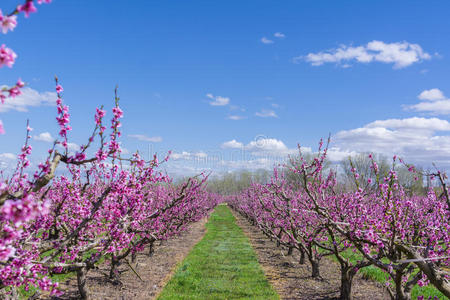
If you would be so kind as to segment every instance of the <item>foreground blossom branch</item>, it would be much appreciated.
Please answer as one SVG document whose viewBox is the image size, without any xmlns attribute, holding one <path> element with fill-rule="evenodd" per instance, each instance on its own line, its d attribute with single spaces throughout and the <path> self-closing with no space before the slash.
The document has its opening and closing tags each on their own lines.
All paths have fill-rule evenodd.
<svg viewBox="0 0 450 300">
<path fill-rule="evenodd" d="M 29 139 L 31 127 L 27 126 L 27 139 L 18 158 L 17 169 L 11 177 L 0 182 L 0 285 L 0 291 L 16 298 L 18 287 L 28 288 L 35 287 L 42 292 L 58 295 L 63 292 L 51 278 L 54 274 L 76 273 L 80 297 L 88 300 L 90 295 L 85 276 L 104 259 L 111 261 L 110 277 L 114 280 L 121 280 L 116 268 L 120 263 L 133 261 L 137 253 L 148 247 L 149 254 L 154 250 L 154 241 L 167 239 L 186 229 L 190 223 L 197 221 L 208 213 L 222 199 L 205 191 L 205 183 L 208 177 L 202 174 L 188 179 L 180 185 L 175 185 L 169 177 L 156 170 L 160 164 L 155 156 L 152 161 L 144 161 L 137 152 L 130 158 L 121 158 L 119 143 L 122 112 L 116 90 L 109 135 L 103 121 L 106 113 L 101 107 L 97 109 L 94 118 L 94 129 L 86 144 L 77 153 L 71 153 L 68 148 L 70 127 L 70 113 L 62 98 L 63 89 L 56 78 L 57 102 L 57 122 L 60 128 L 59 137 L 49 151 L 47 159 L 38 166 L 38 170 L 31 177 L 29 159 L 31 148 Z M 62 168 L 66 170 L 60 176 L 56 172 Z M 62 147 L 62 153 L 56 150 L 57 146 Z"/>
<path fill-rule="evenodd" d="M 36 7 L 33 0 L 26 0 L 25 3 L 17 5 L 15 9 L 11 13 L 7 14 L 3 14 L 2 10 L 0 8 L 0 29 L 4 35 L 9 31 L 13 31 L 17 25 L 17 17 L 20 13 L 24 13 L 27 18 L 29 17 L 30 13 L 33 13 L 37 11 Z M 20 95 L 21 93 L 20 89 L 26 85 L 20 78 L 15 85 L 11 87 L 2 86 L 0 82 L 0 105 L 4 104 L 7 98 L 14 98 Z M 17 54 L 3 43 L 0 47 L 0 68 L 6 66 L 12 68 L 17 58 Z M 0 119 L 0 135 L 5 134 L 5 129 L 2 121 Z M 51 0 L 37 0 L 37 4 L 47 3 L 51 3 Z"/>
</svg>

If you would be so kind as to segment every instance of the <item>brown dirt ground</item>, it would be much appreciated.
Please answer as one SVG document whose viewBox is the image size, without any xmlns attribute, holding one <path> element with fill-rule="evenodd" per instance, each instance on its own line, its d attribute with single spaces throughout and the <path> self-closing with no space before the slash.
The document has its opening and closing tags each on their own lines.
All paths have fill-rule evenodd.
<svg viewBox="0 0 450 300">
<path fill-rule="evenodd" d="M 135 273 L 124 262 L 119 268 L 119 272 L 123 272 L 120 277 L 121 283 L 115 284 L 104 275 L 110 273 L 107 261 L 96 270 L 91 270 L 88 274 L 88 283 L 91 299 L 120 300 L 136 299 L 141 300 L 155 299 L 172 276 L 176 268 L 177 264 L 183 260 L 195 244 L 199 242 L 206 232 L 205 224 L 208 218 L 205 218 L 191 225 L 188 230 L 173 238 L 156 245 L 154 253 L 150 258 L 147 254 L 148 250 L 137 255 L 137 262 L 136 271 L 144 281 L 141 281 Z M 76 277 L 72 277 L 61 286 L 67 290 L 65 295 L 61 298 L 55 299 L 79 299 L 78 292 L 76 286 Z"/>
<path fill-rule="evenodd" d="M 279 294 L 282 299 L 309 299 L 307 300 L 319 299 L 326 300 L 337 299 L 339 295 L 340 279 L 339 264 L 327 258 L 323 258 L 320 267 L 321 274 L 323 281 L 315 280 L 310 277 L 311 269 L 308 264 L 302 265 L 298 264 L 300 254 L 295 250 L 292 256 L 286 256 L 287 251 L 280 247 L 276 247 L 276 243 L 272 241 L 240 215 L 233 211 L 237 224 L 242 228 L 244 233 L 248 237 L 253 248 L 257 254 L 258 260 L 264 271 L 268 280 Z M 370 280 L 363 279 L 360 274 L 354 279 L 352 293 L 355 300 L 367 300 L 390 299 L 389 295 L 385 289 L 377 283 Z"/>
</svg>

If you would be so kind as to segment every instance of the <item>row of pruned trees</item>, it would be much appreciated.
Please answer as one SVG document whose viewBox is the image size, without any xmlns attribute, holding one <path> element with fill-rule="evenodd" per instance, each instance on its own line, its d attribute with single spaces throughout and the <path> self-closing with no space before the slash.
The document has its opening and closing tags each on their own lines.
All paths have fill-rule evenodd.
<svg viewBox="0 0 450 300">
<path fill-rule="evenodd" d="M 290 172 L 275 172 L 270 182 L 265 184 L 253 184 L 248 190 L 228 198 L 229 204 L 268 236 L 288 248 L 291 253 L 294 249 L 300 252 L 300 263 L 309 262 L 312 268 L 311 277 L 320 278 L 320 265 L 324 256 L 335 256 L 340 266 L 341 282 L 340 299 L 352 299 L 352 279 L 363 268 L 371 265 L 383 271 L 389 278 L 387 287 L 392 299 L 410 299 L 413 286 L 431 284 L 445 296 L 450 297 L 450 289 L 448 268 L 450 264 L 450 202 L 443 173 L 427 174 L 431 180 L 437 180 L 441 185 L 440 190 L 431 188 L 426 195 L 413 195 L 402 185 L 397 172 L 399 165 L 403 165 L 414 176 L 420 176 L 414 167 L 403 164 L 395 157 L 389 170 L 382 170 L 371 154 L 367 156 L 370 164 L 367 176 L 363 182 L 354 164 L 350 163 L 351 170 L 348 176 L 353 176 L 353 184 L 343 187 L 339 180 L 339 174 L 332 168 L 328 168 L 326 163 L 327 149 L 322 146 L 315 157 L 303 157 L 300 152 L 300 159 L 291 162 L 286 168 Z M 352 261 L 348 259 L 349 252 L 358 254 L 359 259 Z M 293 181 L 289 174 L 296 175 Z"/>
</svg>

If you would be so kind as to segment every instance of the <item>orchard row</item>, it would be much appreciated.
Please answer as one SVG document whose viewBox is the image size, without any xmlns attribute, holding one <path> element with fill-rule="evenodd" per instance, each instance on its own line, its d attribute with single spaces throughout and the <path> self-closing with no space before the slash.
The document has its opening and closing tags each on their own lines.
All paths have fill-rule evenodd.
<svg viewBox="0 0 450 300">
<path fill-rule="evenodd" d="M 97 108 L 93 121 L 94 131 L 77 153 L 70 153 L 68 134 L 71 129 L 69 109 L 64 105 L 61 97 L 62 87 L 56 81 L 57 99 L 57 121 L 60 127 L 59 138 L 48 152 L 48 157 L 33 174 L 30 167 L 29 157 L 33 150 L 29 142 L 31 129 L 28 125 L 26 139 L 13 174 L 8 178 L 0 180 L 0 291 L 14 297 L 21 291 L 33 288 L 56 295 L 61 294 L 57 283 L 50 279 L 57 274 L 76 273 L 80 296 L 84 299 L 90 298 L 85 275 L 101 262 L 108 259 L 110 266 L 109 277 L 114 280 L 118 279 L 117 265 L 134 260 L 137 252 L 147 250 L 151 255 L 155 241 L 167 239 L 186 229 L 189 224 L 203 218 L 219 201 L 220 197 L 205 190 L 206 175 L 201 174 L 176 185 L 171 178 L 156 169 L 169 158 L 159 163 L 156 156 L 150 161 L 144 161 L 137 152 L 129 158 L 122 158 L 119 140 L 122 114 L 117 95 L 110 125 L 104 124 L 105 110 Z"/>
<path fill-rule="evenodd" d="M 388 275 L 386 286 L 393 299 L 411 299 L 411 292 L 414 286 L 432 285 L 446 296 L 450 297 L 449 271 L 450 259 L 450 202 L 444 174 L 438 171 L 434 174 L 424 174 L 440 183 L 440 188 L 430 188 L 426 196 L 409 195 L 399 182 L 397 175 L 397 164 L 404 164 L 413 174 L 416 169 L 394 156 L 391 170 L 381 173 L 373 156 L 369 155 L 372 175 L 362 185 L 358 171 L 353 166 L 350 170 L 354 179 L 354 189 L 348 189 L 338 184 L 336 170 L 324 168 L 328 149 L 321 142 L 317 156 L 307 159 L 300 154 L 300 159 L 292 160 L 286 173 L 276 171 L 268 184 L 254 184 L 242 193 L 228 198 L 229 204 L 243 215 L 269 237 L 288 248 L 290 252 L 297 250 L 301 253 L 300 264 L 309 261 L 312 271 L 311 277 L 320 278 L 320 265 L 324 256 L 335 256 L 340 266 L 341 282 L 340 299 L 352 299 L 352 279 L 363 267 L 372 266 L 378 268 Z M 296 180 L 287 180 L 289 174 L 295 174 Z M 357 260 L 348 258 L 357 256 Z"/>
</svg>

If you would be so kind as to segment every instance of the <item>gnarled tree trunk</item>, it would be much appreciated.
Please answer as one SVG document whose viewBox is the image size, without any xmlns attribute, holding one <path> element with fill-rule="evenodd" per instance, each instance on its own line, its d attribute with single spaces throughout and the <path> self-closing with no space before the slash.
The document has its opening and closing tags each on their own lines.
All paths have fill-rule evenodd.
<svg viewBox="0 0 450 300">
<path fill-rule="evenodd" d="M 85 267 L 81 267 L 83 268 L 78 268 L 76 272 L 77 276 L 77 280 L 78 288 L 80 294 L 80 298 L 84 300 L 88 300 L 90 299 L 89 294 L 89 292 L 86 280 L 87 271 Z"/>
<path fill-rule="evenodd" d="M 303 250 L 298 250 L 300 251 L 300 255 L 299 264 L 301 265 L 305 264 L 305 251 Z"/>
<path fill-rule="evenodd" d="M 351 267 L 347 267 L 341 266 L 341 277 L 340 296 L 339 300 L 351 300 L 352 298 L 352 287 L 353 279 L 356 274 L 355 268 Z"/>
</svg>

